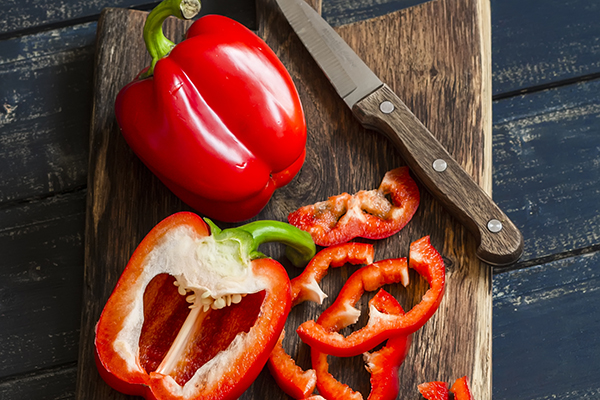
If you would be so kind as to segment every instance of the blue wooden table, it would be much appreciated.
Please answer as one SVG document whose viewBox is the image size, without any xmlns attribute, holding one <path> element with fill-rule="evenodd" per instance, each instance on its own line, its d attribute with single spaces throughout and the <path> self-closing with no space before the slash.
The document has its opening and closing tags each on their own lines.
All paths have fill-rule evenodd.
<svg viewBox="0 0 600 400">
<path fill-rule="evenodd" d="M 518 264 L 493 276 L 493 399 L 600 399 L 600 203 L 600 3 L 596 0 L 491 0 L 492 20 L 494 198 L 523 232 L 526 251 Z M 70 399 L 75 392 L 83 275 L 85 202 L 87 181 L 89 123 L 91 118 L 93 61 L 97 18 L 103 7 L 131 7 L 148 10 L 155 5 L 132 0 L 102 0 L 91 2 L 78 0 L 30 1 L 4 0 L 0 6 L 0 399 Z M 323 16 L 336 26 L 398 10 L 419 1 L 323 0 Z M 253 0 L 205 1 L 203 12 L 226 14 L 252 28 L 255 23 Z"/>
</svg>

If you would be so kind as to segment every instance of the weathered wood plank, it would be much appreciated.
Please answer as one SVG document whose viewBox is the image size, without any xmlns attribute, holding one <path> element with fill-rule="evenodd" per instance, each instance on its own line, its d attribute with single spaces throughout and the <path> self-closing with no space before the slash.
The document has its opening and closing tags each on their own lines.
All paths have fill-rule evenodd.
<svg viewBox="0 0 600 400">
<path fill-rule="evenodd" d="M 8 36 L 25 29 L 29 30 L 49 24 L 67 24 L 71 21 L 85 19 L 97 19 L 102 9 L 108 7 L 114 7 L 151 9 L 160 1 L 142 0 L 96 0 L 92 1 L 80 0 L 58 0 L 54 1 L 36 0 L 31 1 L 5 0 L 0 3 L 0 36 Z M 216 1 L 203 1 L 200 15 L 211 14 L 219 14 L 231 17 L 251 28 L 256 25 L 255 12 L 255 0 L 220 0 Z"/>
<path fill-rule="evenodd" d="M 0 270 L 0 357 L 0 377 L 36 370 L 75 361 L 78 349 L 83 271 L 83 238 L 86 192 L 82 190 L 68 195 L 59 195 L 43 200 L 0 209 L 0 253 L 2 257 L 2 266 Z"/>
<path fill-rule="evenodd" d="M 93 58 L 96 23 L 88 23 L 80 25 L 0 41 L 0 158 L 0 203 L 61 192 L 84 186 L 87 180 L 88 142 L 91 109 Z"/>
<path fill-rule="evenodd" d="M 494 302 L 493 315 L 493 400 L 599 399 L 600 394 L 600 341 L 597 330 L 600 323 L 600 268 L 600 251 L 589 254 L 565 259 L 521 270 L 495 275 L 493 281 Z"/>
<path fill-rule="evenodd" d="M 431 0 L 381 0 L 375 1 L 353 0 L 323 0 L 322 14 L 325 19 L 334 26 L 339 26 L 356 22 L 380 16 L 413 6 L 424 3 Z"/>
<path fill-rule="evenodd" d="M 522 90 L 534 86 L 553 84 L 560 81 L 587 75 L 600 73 L 600 23 L 600 3 L 595 0 L 530 0 L 526 1 L 516 0 L 492 0 L 492 53 L 494 83 L 493 90 L 495 95 Z"/>
<path fill-rule="evenodd" d="M 32 373 L 9 378 L 0 382 L 0 398 L 8 400 L 13 399 L 42 400 L 63 400 L 74 399 L 76 371 L 76 367 L 73 363 L 68 365 Z"/>
<path fill-rule="evenodd" d="M 525 242 L 525 253 L 521 261 L 529 261 L 554 254 L 586 248 L 600 243 L 600 134 L 600 80 L 595 80 L 494 102 L 494 199 L 522 230 Z"/>
</svg>

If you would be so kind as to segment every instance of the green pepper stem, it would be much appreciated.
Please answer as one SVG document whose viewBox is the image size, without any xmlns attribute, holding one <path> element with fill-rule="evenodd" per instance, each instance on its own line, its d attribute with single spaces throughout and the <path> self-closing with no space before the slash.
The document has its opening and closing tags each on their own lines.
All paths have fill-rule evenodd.
<svg viewBox="0 0 600 400">
<path fill-rule="evenodd" d="M 162 28 L 163 23 L 169 16 L 174 16 L 180 19 L 190 19 L 197 15 L 200 10 L 200 0 L 164 0 L 154 8 L 148 16 L 143 29 L 143 37 L 148 51 L 152 58 L 152 62 L 144 77 L 152 75 L 156 62 L 169 54 L 175 44 L 164 36 Z"/>
<path fill-rule="evenodd" d="M 286 255 L 295 267 L 304 267 L 314 256 L 316 252 L 316 246 L 310 234 L 297 228 L 290 224 L 278 221 L 266 220 L 252 222 L 242 226 L 226 229 L 221 231 L 213 222 L 206 218 L 205 219 L 211 229 L 211 234 L 219 237 L 232 239 L 236 238 L 241 241 L 243 236 L 250 235 L 251 239 L 247 246 L 246 250 L 251 259 L 262 258 L 266 256 L 257 250 L 261 244 L 271 242 L 279 242 L 286 245 Z"/>
<path fill-rule="evenodd" d="M 260 244 L 271 242 L 279 242 L 286 245 L 286 255 L 295 267 L 301 267 L 307 264 L 314 256 L 316 252 L 316 247 L 310 234 L 295 227 L 287 223 L 276 221 L 255 221 L 238 228 L 251 234 L 254 239 L 254 252 Z"/>
</svg>

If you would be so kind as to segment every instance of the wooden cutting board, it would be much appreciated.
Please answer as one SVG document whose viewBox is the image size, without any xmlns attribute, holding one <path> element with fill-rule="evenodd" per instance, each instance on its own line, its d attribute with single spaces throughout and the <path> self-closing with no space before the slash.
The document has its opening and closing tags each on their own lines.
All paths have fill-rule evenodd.
<svg viewBox="0 0 600 400">
<path fill-rule="evenodd" d="M 380 17 L 336 28 L 364 60 L 407 104 L 488 193 L 491 187 L 491 97 L 489 0 L 435 0 L 424 4 Z M 85 276 L 77 393 L 80 400 L 127 398 L 108 387 L 98 375 L 94 362 L 94 327 L 105 303 L 134 249 L 155 224 L 172 213 L 188 209 L 159 182 L 130 150 L 120 134 L 114 115 L 114 100 L 118 91 L 150 62 L 140 35 L 147 13 L 122 9 L 107 9 L 102 14 L 98 27 L 93 118 L 90 136 L 90 155 L 86 228 Z M 429 234 L 433 244 L 444 257 L 447 270 L 447 290 L 443 301 L 435 316 L 415 335 L 411 349 L 400 371 L 400 399 L 418 399 L 418 383 L 435 380 L 451 382 L 464 375 L 468 375 L 475 399 L 491 399 L 491 319 L 492 313 L 491 270 L 475 257 L 475 240 L 421 188 L 421 204 L 412 221 L 398 235 L 375 242 L 376 260 L 408 256 L 410 242 Z M 277 191 L 270 202 L 257 218 L 285 221 L 290 211 L 340 193 L 377 188 L 385 172 L 404 164 L 399 155 L 384 137 L 361 127 L 334 91 L 287 24 L 273 0 L 259 0 L 257 5 L 258 33 L 276 52 L 288 69 L 296 84 L 304 107 L 308 128 L 307 158 L 303 169 L 289 185 Z M 332 271 L 323 281 L 323 290 L 330 295 L 323 306 L 305 304 L 294 308 L 286 326 L 287 336 L 284 346 L 304 368 L 309 367 L 309 348 L 298 340 L 294 330 L 303 320 L 316 318 L 334 298 L 345 280 L 357 267 L 348 266 Z M 367 396 L 370 386 L 361 356 L 341 359 L 330 357 L 331 370 L 336 377 Z M 265 368 L 242 399 L 286 398 Z M 416 303 L 426 291 L 428 285 L 414 273 L 411 285 L 406 289 L 399 285 L 386 287 L 407 309 Z M 285 265 L 292 278 L 301 272 L 286 261 L 281 245 L 269 244 L 261 249 Z M 166 35 L 176 41 L 181 38 L 189 23 L 172 19 L 165 24 Z M 366 322 L 366 304 L 371 296 L 365 295 L 358 306 L 364 311 L 358 326 Z"/>
</svg>

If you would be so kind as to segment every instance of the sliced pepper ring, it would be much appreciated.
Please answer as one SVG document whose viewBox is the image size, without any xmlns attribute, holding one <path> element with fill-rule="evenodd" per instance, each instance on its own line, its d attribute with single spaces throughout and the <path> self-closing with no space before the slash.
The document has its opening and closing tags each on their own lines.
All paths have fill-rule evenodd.
<svg viewBox="0 0 600 400">
<path fill-rule="evenodd" d="M 367 369 L 370 373 L 371 390 L 367 400 L 395 400 L 399 392 L 398 377 L 398 370 L 406 356 L 411 342 L 411 336 L 397 336 L 390 339 L 384 347 L 376 352 L 363 354 Z M 353 391 L 350 387 L 336 380 L 328 371 L 327 355 L 311 347 L 312 364 L 317 374 L 317 385 L 319 392 L 329 399 L 342 399 L 363 400 L 361 393 Z M 402 315 L 404 311 L 396 299 L 390 294 L 381 288 L 369 303 L 370 309 L 374 308 L 381 312 Z M 322 314 L 326 316 L 318 321 L 323 324 L 327 321 L 332 321 L 327 310 Z"/>
<path fill-rule="evenodd" d="M 296 332 L 304 342 L 324 353 L 340 357 L 355 356 L 370 350 L 385 340 L 397 335 L 410 335 L 422 327 L 436 311 L 442 299 L 445 287 L 445 269 L 443 259 L 431 244 L 428 235 L 410 244 L 410 262 L 409 266 L 426 279 L 430 287 L 424 295 L 421 301 L 404 315 L 393 315 L 380 313 L 372 309 L 367 325 L 345 337 L 334 329 L 330 331 L 312 319 L 300 325 Z M 391 267 L 389 259 L 375 264 L 368 275 L 361 269 L 351 276 L 345 286 L 352 292 L 343 296 L 341 292 L 332 307 L 337 303 L 347 301 L 344 297 L 355 295 L 371 288 L 400 281 L 397 272 Z"/>
<path fill-rule="evenodd" d="M 330 247 L 322 250 L 311 260 L 303 272 L 291 281 L 292 299 L 292 307 L 305 301 L 312 301 L 320 304 L 328 296 L 319 288 L 319 283 L 327 273 L 330 267 L 338 267 L 348 263 L 355 264 L 369 264 L 373 262 L 374 251 L 372 245 L 361 243 L 347 243 Z M 282 390 L 295 399 L 303 399 L 313 393 L 316 383 L 316 375 L 313 369 L 305 371 L 295 363 L 291 356 L 284 351 L 282 344 L 285 334 L 283 331 L 269 358 L 268 365 L 270 372 Z"/>
<path fill-rule="evenodd" d="M 354 238 L 359 237 L 370 239 L 380 239 L 391 236 L 401 230 L 410 220 L 416 211 L 420 201 L 420 196 L 418 188 L 415 182 L 410 176 L 408 167 L 399 167 L 386 173 L 378 189 L 367 191 L 363 190 L 353 195 L 346 193 L 331 197 L 327 200 L 300 208 L 288 215 L 288 221 L 293 225 L 310 233 L 317 245 L 324 246 L 329 246 L 350 241 Z"/>
</svg>

